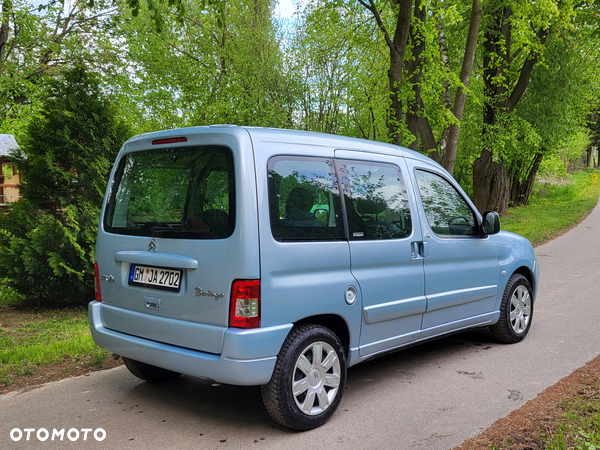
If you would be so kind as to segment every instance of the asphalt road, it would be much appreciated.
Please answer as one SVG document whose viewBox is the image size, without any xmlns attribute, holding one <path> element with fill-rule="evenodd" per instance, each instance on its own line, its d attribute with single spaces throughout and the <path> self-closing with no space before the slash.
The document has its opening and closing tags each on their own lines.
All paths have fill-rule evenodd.
<svg viewBox="0 0 600 450">
<path fill-rule="evenodd" d="M 274 424 L 262 406 L 259 389 L 228 386 L 213 387 L 210 383 L 187 377 L 166 385 L 152 385 L 136 380 L 124 367 L 48 384 L 30 391 L 0 396 L 0 449 L 108 448 L 113 449 L 338 449 L 448 449 L 477 434 L 600 353 L 600 294 L 598 290 L 600 239 L 600 206 L 580 225 L 563 236 L 535 249 L 543 276 L 529 336 L 520 345 L 497 344 L 486 330 L 461 334 L 395 353 L 349 369 L 347 388 L 339 410 L 324 427 L 298 434 Z M 72 442 L 67 438 L 51 440 L 52 429 L 78 429 L 79 438 Z M 96 441 L 91 430 L 83 441 L 83 429 L 100 429 L 107 433 L 103 441 Z M 47 440 L 41 442 L 36 435 L 42 427 L 51 433 Z M 10 432 L 18 427 L 23 434 L 19 442 L 12 441 Z M 28 442 L 26 429 L 33 429 Z"/>
</svg>

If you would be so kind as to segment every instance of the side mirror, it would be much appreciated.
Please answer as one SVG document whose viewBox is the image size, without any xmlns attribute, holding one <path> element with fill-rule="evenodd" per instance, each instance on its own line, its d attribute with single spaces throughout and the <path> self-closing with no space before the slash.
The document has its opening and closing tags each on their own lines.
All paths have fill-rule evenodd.
<svg viewBox="0 0 600 450">
<path fill-rule="evenodd" d="M 481 230 L 483 235 L 491 235 L 499 233 L 500 229 L 500 221 L 499 214 L 494 211 L 486 211 L 483 215 Z"/>
</svg>

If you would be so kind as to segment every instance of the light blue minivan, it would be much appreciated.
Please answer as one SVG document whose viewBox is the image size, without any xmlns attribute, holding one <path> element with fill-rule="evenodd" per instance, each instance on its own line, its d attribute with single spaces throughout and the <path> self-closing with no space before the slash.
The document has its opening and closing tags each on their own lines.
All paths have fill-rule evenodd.
<svg viewBox="0 0 600 450">
<path fill-rule="evenodd" d="M 302 431 L 322 425 L 334 414 L 344 391 L 347 368 L 387 352 L 462 330 L 488 326 L 495 337 L 509 343 L 521 341 L 529 332 L 540 273 L 531 244 L 522 236 L 500 231 L 497 212 L 480 214 L 452 177 L 439 165 L 421 154 L 393 145 L 317 133 L 236 126 L 210 126 L 165 131 L 136 136 L 124 144 L 112 172 L 99 227 L 96 254 L 96 299 L 89 304 L 90 329 L 96 343 L 122 357 L 132 374 L 151 382 L 167 381 L 184 374 L 230 384 L 260 386 L 265 406 L 277 423 Z"/>
</svg>

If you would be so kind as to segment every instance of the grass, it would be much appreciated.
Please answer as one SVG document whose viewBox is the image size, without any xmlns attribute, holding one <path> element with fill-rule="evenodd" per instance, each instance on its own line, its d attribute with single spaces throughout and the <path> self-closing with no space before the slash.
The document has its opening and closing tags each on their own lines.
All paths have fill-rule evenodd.
<svg viewBox="0 0 600 450">
<path fill-rule="evenodd" d="M 562 450 L 566 449 L 589 450 L 600 450 L 600 398 L 597 393 L 600 388 L 600 380 L 596 380 L 594 389 L 590 389 L 590 392 L 583 396 L 577 396 L 573 399 L 564 400 L 564 406 L 567 411 L 563 422 L 559 424 L 553 429 L 548 430 L 543 437 L 546 443 L 545 449 L 550 450 Z"/>
<path fill-rule="evenodd" d="M 85 367 L 95 367 L 102 366 L 104 359 L 109 356 L 108 352 L 98 347 L 93 341 L 90 334 L 87 319 L 87 313 L 85 309 L 77 309 L 16 312 L 8 306 L 0 307 L 0 385 L 8 386 L 13 383 L 15 376 L 32 375 L 46 367 L 66 362 L 76 362 Z"/>
<path fill-rule="evenodd" d="M 587 216 L 597 203 L 600 192 L 599 171 L 578 171 L 568 180 L 558 180 L 536 183 L 528 207 L 510 208 L 507 214 L 502 217 L 501 223 L 502 229 L 525 236 L 535 245 L 549 240 L 578 223 Z"/>
</svg>

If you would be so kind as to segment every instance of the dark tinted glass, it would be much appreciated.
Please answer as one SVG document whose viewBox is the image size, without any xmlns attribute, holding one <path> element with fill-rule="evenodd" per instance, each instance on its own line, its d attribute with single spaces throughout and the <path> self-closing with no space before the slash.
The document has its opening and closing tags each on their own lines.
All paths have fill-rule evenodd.
<svg viewBox="0 0 600 450">
<path fill-rule="evenodd" d="M 232 153 L 225 147 L 208 146 L 146 151 L 127 154 L 121 160 L 112 186 L 105 216 L 105 229 L 112 233 L 153 237 L 200 239 L 213 239 L 226 238 L 232 234 L 235 224 L 235 190 Z"/>
<path fill-rule="evenodd" d="M 277 157 L 270 160 L 268 178 L 271 227 L 274 238 L 278 240 L 308 240 L 341 239 L 345 238 L 340 199 L 333 161 L 324 159 L 292 157 Z"/>
<path fill-rule="evenodd" d="M 351 161 L 342 161 L 339 170 L 344 190 L 350 238 L 356 240 L 371 240 L 404 238 L 410 235 L 412 227 L 410 211 L 406 191 L 402 177 L 397 167 L 389 165 Z"/>
</svg>

